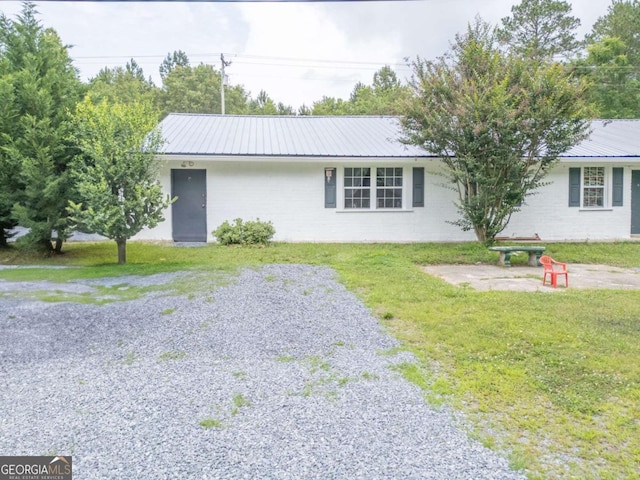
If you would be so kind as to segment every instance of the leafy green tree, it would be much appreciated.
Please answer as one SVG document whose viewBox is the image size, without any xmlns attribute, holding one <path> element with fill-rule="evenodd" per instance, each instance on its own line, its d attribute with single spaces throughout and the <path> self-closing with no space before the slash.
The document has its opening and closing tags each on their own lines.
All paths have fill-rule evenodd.
<svg viewBox="0 0 640 480">
<path fill-rule="evenodd" d="M 312 114 L 312 111 L 305 103 L 298 108 L 297 115 L 302 116 L 307 116 Z"/>
<path fill-rule="evenodd" d="M 248 113 L 252 115 L 274 115 L 278 114 L 278 108 L 275 103 L 268 95 L 264 90 L 261 90 L 255 100 L 249 101 Z"/>
<path fill-rule="evenodd" d="M 613 0 L 606 15 L 598 19 L 594 25 L 591 33 L 588 37 L 589 43 L 594 43 L 602 40 L 608 37 L 618 37 L 626 46 L 626 51 L 627 59 L 630 65 L 640 66 L 640 1 L 636 0 Z"/>
<path fill-rule="evenodd" d="M 111 103 L 105 99 L 97 105 L 88 96 L 75 110 L 73 121 L 74 129 L 74 139 L 81 153 L 74 160 L 72 173 L 76 187 L 75 199 L 69 201 L 68 210 L 72 223 L 83 231 L 102 235 L 116 241 L 119 264 L 126 263 L 126 241 L 146 227 L 152 228 L 164 220 L 163 211 L 170 203 L 170 198 L 164 198 L 158 179 L 160 164 L 158 154 L 163 143 L 160 133 L 157 129 L 157 115 L 150 103 Z"/>
<path fill-rule="evenodd" d="M 264 90 L 261 90 L 255 99 L 249 100 L 247 110 L 248 115 L 294 115 L 295 113 L 294 109 L 290 106 L 286 105 L 281 102 L 275 103 Z"/>
<path fill-rule="evenodd" d="M 345 115 L 349 114 L 349 110 L 347 104 L 344 100 L 331 97 L 323 96 L 321 100 L 314 102 L 311 108 L 312 115 Z"/>
<path fill-rule="evenodd" d="M 170 72 L 177 68 L 184 67 L 189 67 L 190 63 L 188 57 L 182 50 L 178 50 L 168 54 L 165 58 L 159 68 L 159 72 L 161 77 L 163 81 L 168 76 Z"/>
<path fill-rule="evenodd" d="M 497 35 L 500 42 L 508 47 L 512 53 L 521 56 L 526 56 L 538 61 L 551 60 L 556 54 L 570 59 L 577 52 L 581 45 L 576 36 L 576 31 L 580 24 L 580 19 L 571 16 L 571 5 L 565 0 L 522 0 L 519 4 L 512 7 L 510 17 L 503 18 L 501 27 L 497 29 Z"/>
<path fill-rule="evenodd" d="M 637 68 L 630 65 L 627 54 L 628 50 L 625 44 L 619 37 L 606 37 L 592 44 L 587 47 L 588 54 L 585 59 L 575 62 L 572 67 L 577 76 L 585 77 L 589 82 L 588 99 L 594 104 L 598 118 L 640 118 L 640 83 L 637 73 Z"/>
<path fill-rule="evenodd" d="M 0 50 L 4 88 L 14 92 L 2 98 L 4 114 L 16 120 L 9 126 L 3 121 L 3 164 L 10 163 L 15 201 L 11 215 L 19 224 L 30 229 L 27 240 L 49 251 L 60 251 L 64 240 L 68 237 L 66 218 L 66 207 L 71 186 L 68 165 L 74 153 L 72 145 L 67 142 L 68 126 L 67 112 L 73 108 L 81 96 L 82 87 L 67 50 L 54 30 L 43 28 L 36 19 L 37 12 L 33 3 L 24 3 L 22 11 L 14 21 L 0 14 Z M 54 230 L 57 234 L 54 240 Z"/>
<path fill-rule="evenodd" d="M 170 70 L 163 82 L 163 86 L 159 96 L 159 105 L 164 115 L 171 112 L 190 113 L 221 113 L 220 90 L 221 77 L 220 72 L 210 65 L 201 64 L 195 67 L 185 66 Z M 248 95 L 241 85 L 225 87 L 225 97 L 226 113 L 233 114 L 242 114 L 247 112 Z"/>
<path fill-rule="evenodd" d="M 285 105 L 284 103 L 280 102 L 278 102 L 277 107 L 277 114 L 280 115 L 295 115 L 295 111 L 293 107 L 289 105 Z"/>
<path fill-rule="evenodd" d="M 89 92 L 94 100 L 99 103 L 102 99 L 106 99 L 112 102 L 127 103 L 146 101 L 154 101 L 157 95 L 157 89 L 150 78 L 146 79 L 142 69 L 132 58 L 124 67 L 104 68 L 94 77 L 89 80 Z"/>
<path fill-rule="evenodd" d="M 355 85 L 347 101 L 330 97 L 323 97 L 320 101 L 314 102 L 312 109 L 312 115 L 397 115 L 403 112 L 405 104 L 410 96 L 410 88 L 406 85 L 402 85 L 394 71 L 387 65 L 374 73 L 372 85 L 366 85 L 360 82 Z"/>
<path fill-rule="evenodd" d="M 524 200 L 543 184 L 544 177 L 557 160 L 558 156 L 586 137 L 589 123 L 584 119 L 590 113 L 583 98 L 585 88 L 565 74 L 562 66 L 503 54 L 498 47 L 490 27 L 478 19 L 474 25 L 470 25 L 465 35 L 457 35 L 451 51 L 434 63 L 418 58 L 413 64 L 414 76 L 412 83 L 415 97 L 403 121 L 406 142 L 420 146 L 441 158 L 447 185 L 458 193 L 459 219 L 451 222 L 465 230 L 473 230 L 478 240 L 488 244 L 506 227 L 512 214 Z"/>
<path fill-rule="evenodd" d="M 374 73 L 372 86 L 367 86 L 360 83 L 355 86 L 350 98 L 350 110 L 351 114 L 362 115 L 397 115 L 401 114 L 410 95 L 410 88 L 406 85 L 402 85 L 398 79 L 396 74 L 389 66 L 385 66 Z"/>
</svg>

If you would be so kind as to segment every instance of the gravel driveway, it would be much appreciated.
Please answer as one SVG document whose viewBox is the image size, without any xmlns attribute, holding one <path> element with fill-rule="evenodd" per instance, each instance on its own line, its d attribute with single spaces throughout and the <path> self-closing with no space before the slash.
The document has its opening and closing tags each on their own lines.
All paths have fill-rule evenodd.
<svg viewBox="0 0 640 480">
<path fill-rule="evenodd" d="M 55 284 L 58 293 L 82 293 L 110 285 L 124 291 L 145 282 L 151 292 L 137 299 L 97 305 L 68 302 L 46 303 L 24 294 L 44 285 L 0 282 L 0 455 L 73 455 L 74 479 L 246 478 L 301 479 L 311 478 L 384 479 L 513 479 L 525 477 L 510 470 L 506 460 L 465 435 L 446 409 L 429 407 L 418 388 L 404 380 L 393 366 L 413 360 L 410 355 L 393 349 L 399 344 L 385 332 L 361 302 L 341 285 L 330 268 L 299 265 L 273 265 L 257 270 L 247 270 L 225 281 L 191 273 L 171 274 Z M 154 291 L 154 285 L 183 285 L 175 291 Z M 185 280 L 191 280 L 193 289 L 185 288 Z"/>
</svg>

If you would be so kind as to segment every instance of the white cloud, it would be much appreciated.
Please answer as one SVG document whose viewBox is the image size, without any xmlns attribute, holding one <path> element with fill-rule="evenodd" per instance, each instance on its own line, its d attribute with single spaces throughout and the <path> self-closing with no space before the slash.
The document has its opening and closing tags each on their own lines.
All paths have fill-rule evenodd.
<svg viewBox="0 0 640 480">
<path fill-rule="evenodd" d="M 159 83 L 158 67 L 166 53 L 180 49 L 186 52 L 194 64 L 205 62 L 220 67 L 219 52 L 234 62 L 228 70 L 232 84 L 242 84 L 255 95 L 264 88 L 274 100 L 297 106 L 318 100 L 324 95 L 346 98 L 357 81 L 370 83 L 374 72 L 385 64 L 392 64 L 402 79 L 409 75 L 408 69 L 402 67 L 403 58 L 419 56 L 432 59 L 443 54 L 456 33 L 463 31 L 476 14 L 494 24 L 510 13 L 511 5 L 519 0 L 425 0 L 413 1 L 302 3 L 280 3 L 104 2 L 47 2 L 37 5 L 43 25 L 57 29 L 64 43 L 74 45 L 71 53 L 84 79 L 94 75 L 104 66 L 123 65 L 132 56 Z M 581 35 L 587 33 L 596 19 L 606 13 L 610 0 L 571 0 L 574 15 L 582 19 Z M 0 11 L 11 17 L 21 10 L 21 2 L 0 2 Z M 339 60 L 341 63 L 324 63 L 316 60 Z M 118 58 L 95 58 L 115 55 Z"/>
<path fill-rule="evenodd" d="M 277 101 L 284 101 L 298 106 L 303 103 L 309 104 L 323 95 L 334 96 L 347 96 L 357 81 L 371 82 L 372 72 L 376 67 L 350 62 L 379 62 L 392 61 L 400 51 L 399 42 L 392 35 L 354 39 L 350 38 L 349 31 L 338 25 L 329 11 L 317 4 L 270 3 L 266 4 L 243 4 L 242 9 L 244 17 L 251 27 L 244 54 L 268 57 L 278 57 L 283 60 L 239 58 L 235 66 L 228 72 L 255 93 L 263 88 Z M 337 59 L 345 63 L 333 64 L 317 61 Z M 264 63 L 276 63 L 280 66 L 264 65 Z"/>
</svg>

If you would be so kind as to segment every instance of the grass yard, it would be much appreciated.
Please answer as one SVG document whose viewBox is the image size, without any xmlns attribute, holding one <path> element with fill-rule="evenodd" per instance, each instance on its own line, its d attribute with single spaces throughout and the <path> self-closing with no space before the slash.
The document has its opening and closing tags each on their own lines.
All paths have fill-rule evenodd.
<svg viewBox="0 0 640 480">
<path fill-rule="evenodd" d="M 74 265 L 86 268 L 0 270 L 0 278 L 17 280 L 40 279 L 62 282 L 72 278 L 154 273 L 192 268 L 231 272 L 240 267 L 272 263 L 305 263 L 327 265 L 336 269 L 345 285 L 354 292 L 370 307 L 392 334 L 420 359 L 420 365 L 403 365 L 403 375 L 423 388 L 429 402 L 447 404 L 467 414 L 472 434 L 491 447 L 506 452 L 515 468 L 524 468 L 530 478 L 576 478 L 607 479 L 640 478 L 640 291 L 606 290 L 569 290 L 556 294 L 541 292 L 477 292 L 468 288 L 455 287 L 421 272 L 419 265 L 442 263 L 494 263 L 498 257 L 479 244 L 360 245 L 350 244 L 278 244 L 265 248 L 233 248 L 212 245 L 200 248 L 177 248 L 166 244 L 128 243 L 128 265 L 117 266 L 115 242 L 66 245 L 66 255 L 45 259 L 26 256 L 14 250 L 0 251 L 0 263 Z M 640 267 L 640 242 L 547 244 L 547 254 L 570 263 L 598 263 L 624 267 Z M 527 262 L 525 256 L 513 259 L 514 264 Z"/>
</svg>

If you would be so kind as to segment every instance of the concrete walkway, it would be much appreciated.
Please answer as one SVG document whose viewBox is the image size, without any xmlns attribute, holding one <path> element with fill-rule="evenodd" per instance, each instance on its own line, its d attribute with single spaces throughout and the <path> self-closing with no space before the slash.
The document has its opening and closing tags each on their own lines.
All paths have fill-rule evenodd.
<svg viewBox="0 0 640 480">
<path fill-rule="evenodd" d="M 534 291 L 557 292 L 566 291 L 564 284 L 564 277 L 558 278 L 558 288 L 554 289 L 548 284 L 542 287 L 543 267 L 518 266 L 506 267 L 491 265 L 480 264 L 478 265 L 439 265 L 422 267 L 425 272 L 458 286 L 467 286 L 480 291 Z M 640 268 L 632 269 L 615 267 L 604 265 L 569 264 L 569 289 L 640 289 Z"/>
</svg>

